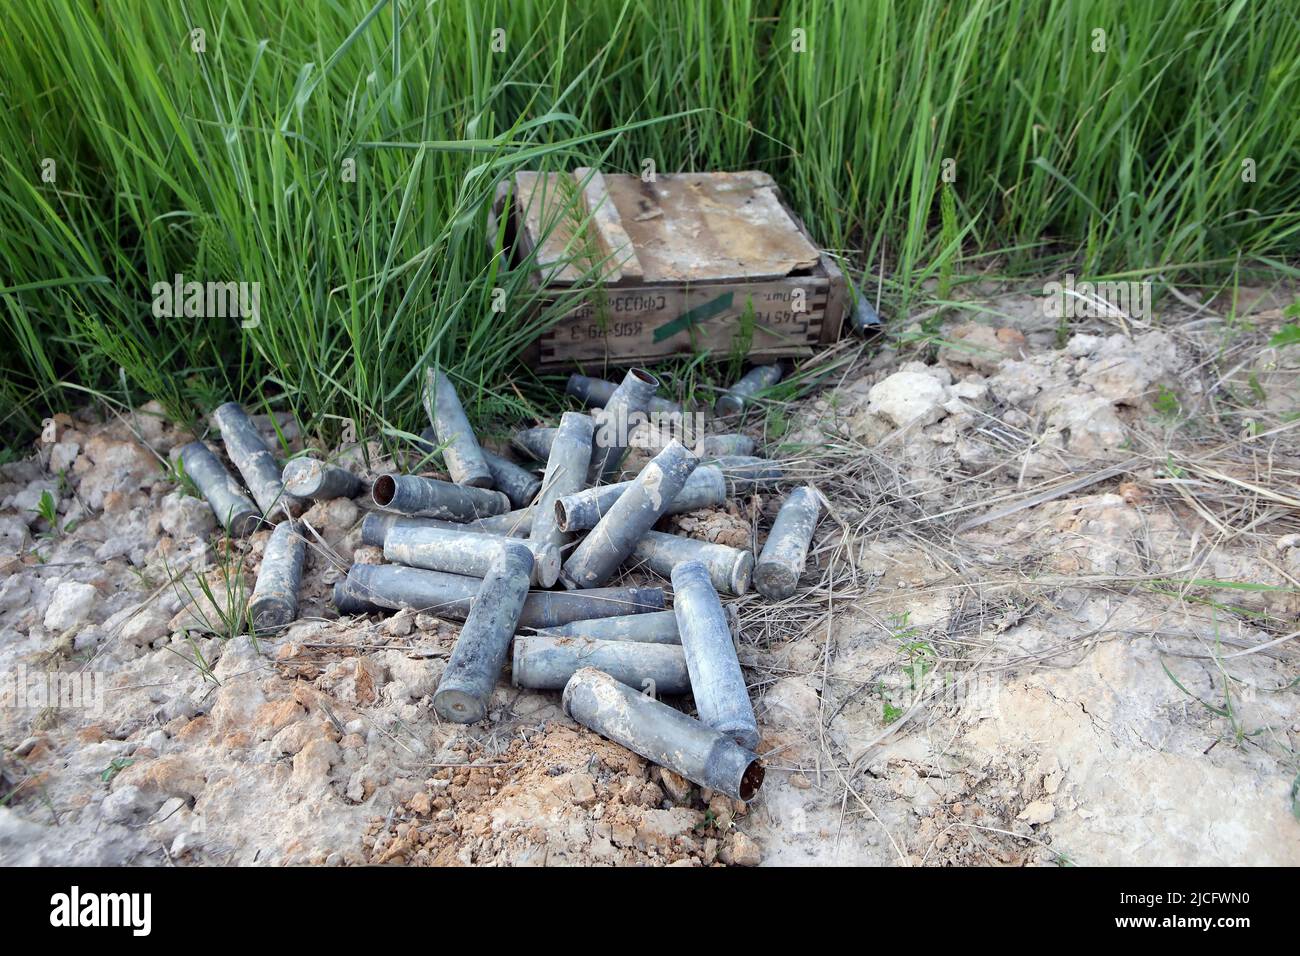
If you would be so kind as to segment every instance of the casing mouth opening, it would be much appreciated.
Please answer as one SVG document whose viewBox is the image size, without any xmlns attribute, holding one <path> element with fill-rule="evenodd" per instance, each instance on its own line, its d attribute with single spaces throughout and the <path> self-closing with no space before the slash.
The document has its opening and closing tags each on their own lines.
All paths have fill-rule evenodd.
<svg viewBox="0 0 1300 956">
<path fill-rule="evenodd" d="M 748 801 L 752 799 L 760 788 L 764 780 L 765 772 L 759 761 L 755 760 L 749 764 L 742 776 L 738 789 L 738 793 L 742 800 Z"/>
<path fill-rule="evenodd" d="M 372 493 L 373 498 L 376 504 L 382 507 L 389 505 L 395 497 L 396 483 L 394 476 L 390 475 L 381 475 L 374 483 Z"/>
<path fill-rule="evenodd" d="M 646 369 L 638 367 L 630 369 L 630 373 L 640 381 L 644 383 L 658 388 L 660 384 L 659 379 Z"/>
</svg>

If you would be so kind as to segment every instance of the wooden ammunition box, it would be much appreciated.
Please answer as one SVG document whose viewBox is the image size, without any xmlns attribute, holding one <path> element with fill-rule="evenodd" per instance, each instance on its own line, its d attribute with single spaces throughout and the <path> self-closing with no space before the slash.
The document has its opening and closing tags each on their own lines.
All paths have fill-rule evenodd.
<svg viewBox="0 0 1300 956">
<path fill-rule="evenodd" d="M 571 174 L 522 172 L 500 187 L 489 228 L 493 238 L 503 215 L 514 261 L 531 263 L 530 280 L 546 302 L 548 290 L 587 289 L 579 305 L 543 334 L 524 357 L 538 368 L 604 363 L 624 365 L 707 351 L 719 359 L 743 351 L 756 360 L 804 356 L 837 339 L 848 303 L 845 280 L 836 263 L 817 248 L 804 226 L 786 205 L 773 178 L 762 172 L 662 174 L 652 180 L 579 168 Z"/>
</svg>

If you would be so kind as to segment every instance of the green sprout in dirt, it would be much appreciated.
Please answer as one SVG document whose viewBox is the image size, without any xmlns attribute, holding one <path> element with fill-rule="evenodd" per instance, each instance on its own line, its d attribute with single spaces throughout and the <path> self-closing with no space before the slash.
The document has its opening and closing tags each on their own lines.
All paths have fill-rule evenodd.
<svg viewBox="0 0 1300 956">
<path fill-rule="evenodd" d="M 1152 402 L 1153 408 L 1163 418 L 1173 420 L 1178 418 L 1182 408 L 1181 403 L 1176 393 L 1165 385 L 1159 385 L 1155 397 Z"/>
<path fill-rule="evenodd" d="M 752 347 L 756 316 L 752 294 L 747 296 L 745 306 L 738 319 L 736 329 L 731 342 L 727 368 L 728 381 L 737 381 L 741 376 L 745 362 Z"/>
<path fill-rule="evenodd" d="M 1280 348 L 1292 345 L 1300 344 L 1300 323 L 1290 322 L 1283 325 L 1276 334 L 1272 336 L 1269 343 L 1271 347 Z M 1300 318 L 1300 298 L 1284 309 L 1284 314 L 1289 318 Z"/>
<path fill-rule="evenodd" d="M 192 652 L 193 656 L 190 658 L 168 645 L 167 649 L 187 663 L 197 669 L 205 682 L 220 686 L 220 682 L 216 677 L 211 664 L 206 658 L 196 640 L 189 631 L 184 631 L 184 637 Z"/>
<path fill-rule="evenodd" d="M 686 408 L 708 404 L 713 392 L 707 387 L 711 382 L 709 357 L 706 353 L 675 356 L 655 366 L 655 374 L 664 384 L 664 390 L 669 394 L 680 395 Z"/>
<path fill-rule="evenodd" d="M 110 783 L 120 772 L 133 764 L 134 760 L 130 758 L 117 757 L 111 760 L 109 764 L 101 773 L 101 780 L 105 783 Z"/>
<path fill-rule="evenodd" d="M 901 675 L 906 681 L 910 699 L 914 701 L 924 692 L 927 679 L 938 665 L 938 655 L 932 644 L 919 638 L 919 629 L 910 623 L 910 611 L 890 615 L 887 619 L 885 626 L 897 644 L 899 653 L 902 658 Z M 877 684 L 877 690 L 882 698 L 882 718 L 886 725 L 894 723 L 903 716 L 907 708 L 899 706 L 889 700 L 886 686 L 883 681 Z"/>
<path fill-rule="evenodd" d="M 1263 404 L 1267 399 L 1267 394 L 1259 379 L 1256 371 L 1251 369 L 1248 379 L 1248 386 L 1251 392 L 1252 397 L 1256 403 Z"/>
<path fill-rule="evenodd" d="M 188 496 L 199 498 L 203 497 L 193 480 L 185 470 L 183 460 L 179 456 L 168 465 L 163 465 L 162 468 L 165 476 L 174 483 Z"/>
<path fill-rule="evenodd" d="M 923 688 L 926 677 L 937 666 L 938 654 L 931 643 L 918 639 L 918 629 L 910 623 L 910 611 L 901 614 L 891 615 L 888 625 L 899 645 L 899 650 L 906 658 L 905 670 L 908 675 L 911 691 L 916 692 Z"/>
<path fill-rule="evenodd" d="M 784 407 L 774 405 L 769 408 L 765 428 L 765 439 L 769 442 L 778 442 L 788 432 L 790 425 L 790 415 Z"/>
<path fill-rule="evenodd" d="M 52 493 L 48 489 L 43 491 L 36 507 L 33 512 L 48 523 L 55 534 L 61 533 L 57 510 L 57 503 Z"/>
<path fill-rule="evenodd" d="M 1161 665 L 1164 673 L 1181 692 L 1199 704 L 1208 712 L 1227 721 L 1231 732 L 1231 742 L 1239 747 L 1246 739 L 1265 733 L 1265 728 L 1258 728 L 1254 730 L 1247 730 L 1241 721 L 1233 695 L 1233 686 L 1237 680 L 1224 671 L 1220 675 L 1223 700 L 1221 704 L 1210 703 L 1186 687 L 1174 674 L 1162 658 Z"/>
<path fill-rule="evenodd" d="M 887 725 L 894 723 L 902 717 L 906 710 L 893 704 L 886 698 L 882 703 L 882 721 Z M 883 684 L 881 689 L 883 694 Z"/>
<path fill-rule="evenodd" d="M 704 812 L 702 817 L 694 826 L 694 833 L 701 834 L 711 827 L 715 826 L 718 818 L 710 808 Z"/>
<path fill-rule="evenodd" d="M 1193 590 L 1226 591 L 1248 594 L 1293 594 L 1297 589 L 1291 586 L 1262 583 L 1200 578 L 1150 579 L 1144 586 L 1155 593 L 1163 593 L 1187 603 L 1208 606 L 1216 611 L 1243 618 L 1248 623 L 1257 625 L 1269 623 L 1273 618 L 1267 611 L 1219 600 L 1206 595 L 1193 593 Z"/>
<path fill-rule="evenodd" d="M 1291 345 L 1300 344 L 1300 325 L 1293 323 L 1288 323 L 1281 328 L 1270 340 L 1270 346 L 1278 348 Z"/>
<path fill-rule="evenodd" d="M 763 399 L 764 425 L 764 442 L 769 445 L 777 442 L 787 434 L 791 425 L 790 406 L 807 388 L 807 384 L 797 379 L 787 378 L 757 394 Z M 798 456 L 808 449 L 792 443 L 781 443 L 776 445 L 775 452 L 778 456 Z"/>
<path fill-rule="evenodd" d="M 59 518 L 57 500 L 51 491 L 47 489 L 42 492 L 36 508 L 31 510 L 48 524 L 48 530 L 42 533 L 39 537 L 58 538 L 74 530 L 77 525 L 77 521 L 61 522 Z"/>
<path fill-rule="evenodd" d="M 1162 656 L 1160 664 L 1165 674 L 1179 691 L 1198 704 L 1211 715 L 1226 721 L 1230 732 L 1229 739 L 1233 746 L 1239 747 L 1246 743 L 1251 743 L 1266 749 L 1272 736 L 1270 727 L 1264 726 L 1248 730 L 1239 711 L 1238 698 L 1242 696 L 1239 688 L 1244 687 L 1248 692 L 1253 692 L 1255 688 L 1229 672 L 1222 655 L 1222 645 L 1219 632 L 1219 620 L 1216 613 L 1213 618 L 1214 635 L 1213 656 L 1214 673 L 1210 678 L 1211 687 L 1217 686 L 1221 689 L 1222 703 L 1215 703 L 1202 697 L 1187 687 L 1171 669 Z M 1285 692 L 1294 688 L 1296 681 L 1272 691 Z M 1288 749 L 1283 756 L 1293 761 L 1295 754 Z"/>
<path fill-rule="evenodd" d="M 214 586 L 207 575 L 197 572 L 190 572 L 189 580 L 183 575 L 172 577 L 179 596 L 182 591 L 193 614 L 205 630 L 227 640 L 247 633 L 256 640 L 249 607 L 250 595 L 242 569 L 243 557 L 229 537 L 223 537 L 217 556 L 219 585 Z M 206 664 L 200 657 L 194 662 L 202 671 L 206 671 Z"/>
</svg>

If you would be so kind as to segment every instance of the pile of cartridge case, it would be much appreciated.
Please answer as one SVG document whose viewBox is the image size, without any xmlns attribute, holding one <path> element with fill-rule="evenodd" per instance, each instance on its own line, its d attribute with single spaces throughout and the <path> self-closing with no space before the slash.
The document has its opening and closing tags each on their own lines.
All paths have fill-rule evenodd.
<svg viewBox="0 0 1300 956">
<path fill-rule="evenodd" d="M 754 455 L 754 440 L 741 434 L 698 435 L 691 448 L 674 436 L 636 445 L 654 454 L 632 477 L 618 480 L 636 423 L 648 415 L 682 419 L 681 405 L 656 395 L 660 382 L 646 369 L 631 369 L 619 384 L 573 375 L 565 390 L 587 410 L 565 412 L 554 426 L 526 428 L 511 440 L 523 463 L 481 448 L 450 377 L 434 368 L 424 378 L 423 400 L 432 426 L 419 439 L 423 462 L 439 456 L 451 481 L 395 472 L 375 475 L 369 483 L 342 467 L 299 457 L 280 468 L 241 407 L 228 403 L 215 414 L 231 460 L 244 478 L 252 500 L 205 444 L 195 442 L 180 454 L 185 468 L 231 535 L 247 534 L 263 522 L 279 521 L 265 550 L 249 612 L 255 630 L 279 629 L 294 621 L 307 541 L 297 519 L 305 500 L 368 495 L 373 506 L 361 522 L 361 543 L 382 550 L 386 564 L 355 563 L 333 587 L 333 602 L 340 615 L 379 613 L 408 608 L 464 623 L 431 703 L 441 718 L 462 724 L 482 720 L 507 659 L 515 686 L 561 692 L 564 709 L 575 721 L 700 785 L 743 800 L 752 797 L 762 782 L 758 729 L 722 595 L 743 596 L 752 589 L 772 601 L 795 594 L 821 510 L 821 496 L 812 486 L 794 488 L 785 499 L 761 553 L 655 530 L 663 516 L 722 506 L 730 495 L 774 488 L 785 478 L 780 464 Z M 738 415 L 782 377 L 778 366 L 759 366 L 717 399 L 715 417 Z M 648 571 L 673 585 L 671 609 L 660 586 L 616 586 L 621 571 Z M 696 718 L 658 698 L 690 694 Z"/>
</svg>

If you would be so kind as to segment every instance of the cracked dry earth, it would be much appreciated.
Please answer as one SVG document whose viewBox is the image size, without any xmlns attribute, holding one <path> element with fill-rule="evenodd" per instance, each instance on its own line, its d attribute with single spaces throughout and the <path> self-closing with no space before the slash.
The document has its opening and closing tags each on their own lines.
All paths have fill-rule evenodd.
<svg viewBox="0 0 1300 956">
<path fill-rule="evenodd" d="M 156 407 L 52 419 L 33 459 L 5 465 L 0 483 L 0 862 L 118 864 L 996 864 L 1299 864 L 1300 649 L 1294 635 L 1300 603 L 1299 348 L 1268 348 L 1285 303 L 1263 293 L 1242 297 L 1230 323 L 1223 303 L 1160 313 L 1151 322 L 1093 321 L 1067 338 L 1029 296 L 993 295 L 944 325 L 940 339 L 844 359 L 846 347 L 810 361 L 828 372 L 823 391 L 750 427 L 795 480 L 814 482 L 829 502 L 799 595 L 775 606 L 752 594 L 735 600 L 739 647 L 763 734 L 767 783 L 748 807 L 704 791 L 571 723 L 556 695 L 497 685 L 488 720 L 466 728 L 440 722 L 428 705 L 458 628 L 428 613 L 337 619 L 325 595 L 348 561 L 381 561 L 357 536 L 364 500 L 318 503 L 305 516 L 313 534 L 299 622 L 264 640 L 223 636 L 222 614 L 252 582 L 268 532 L 231 543 L 218 534 L 208 508 L 176 487 L 165 464 L 188 437 L 167 425 Z M 767 492 L 668 521 L 678 532 L 742 547 L 761 545 L 781 496 Z M 89 677 L 94 703 L 39 700 L 31 680 L 51 673 Z M 58 502 L 58 529 L 35 513 L 45 490 Z M 295 450 L 304 443 L 288 420 L 281 428 Z M 343 455 L 365 474 L 356 448 Z"/>
</svg>

